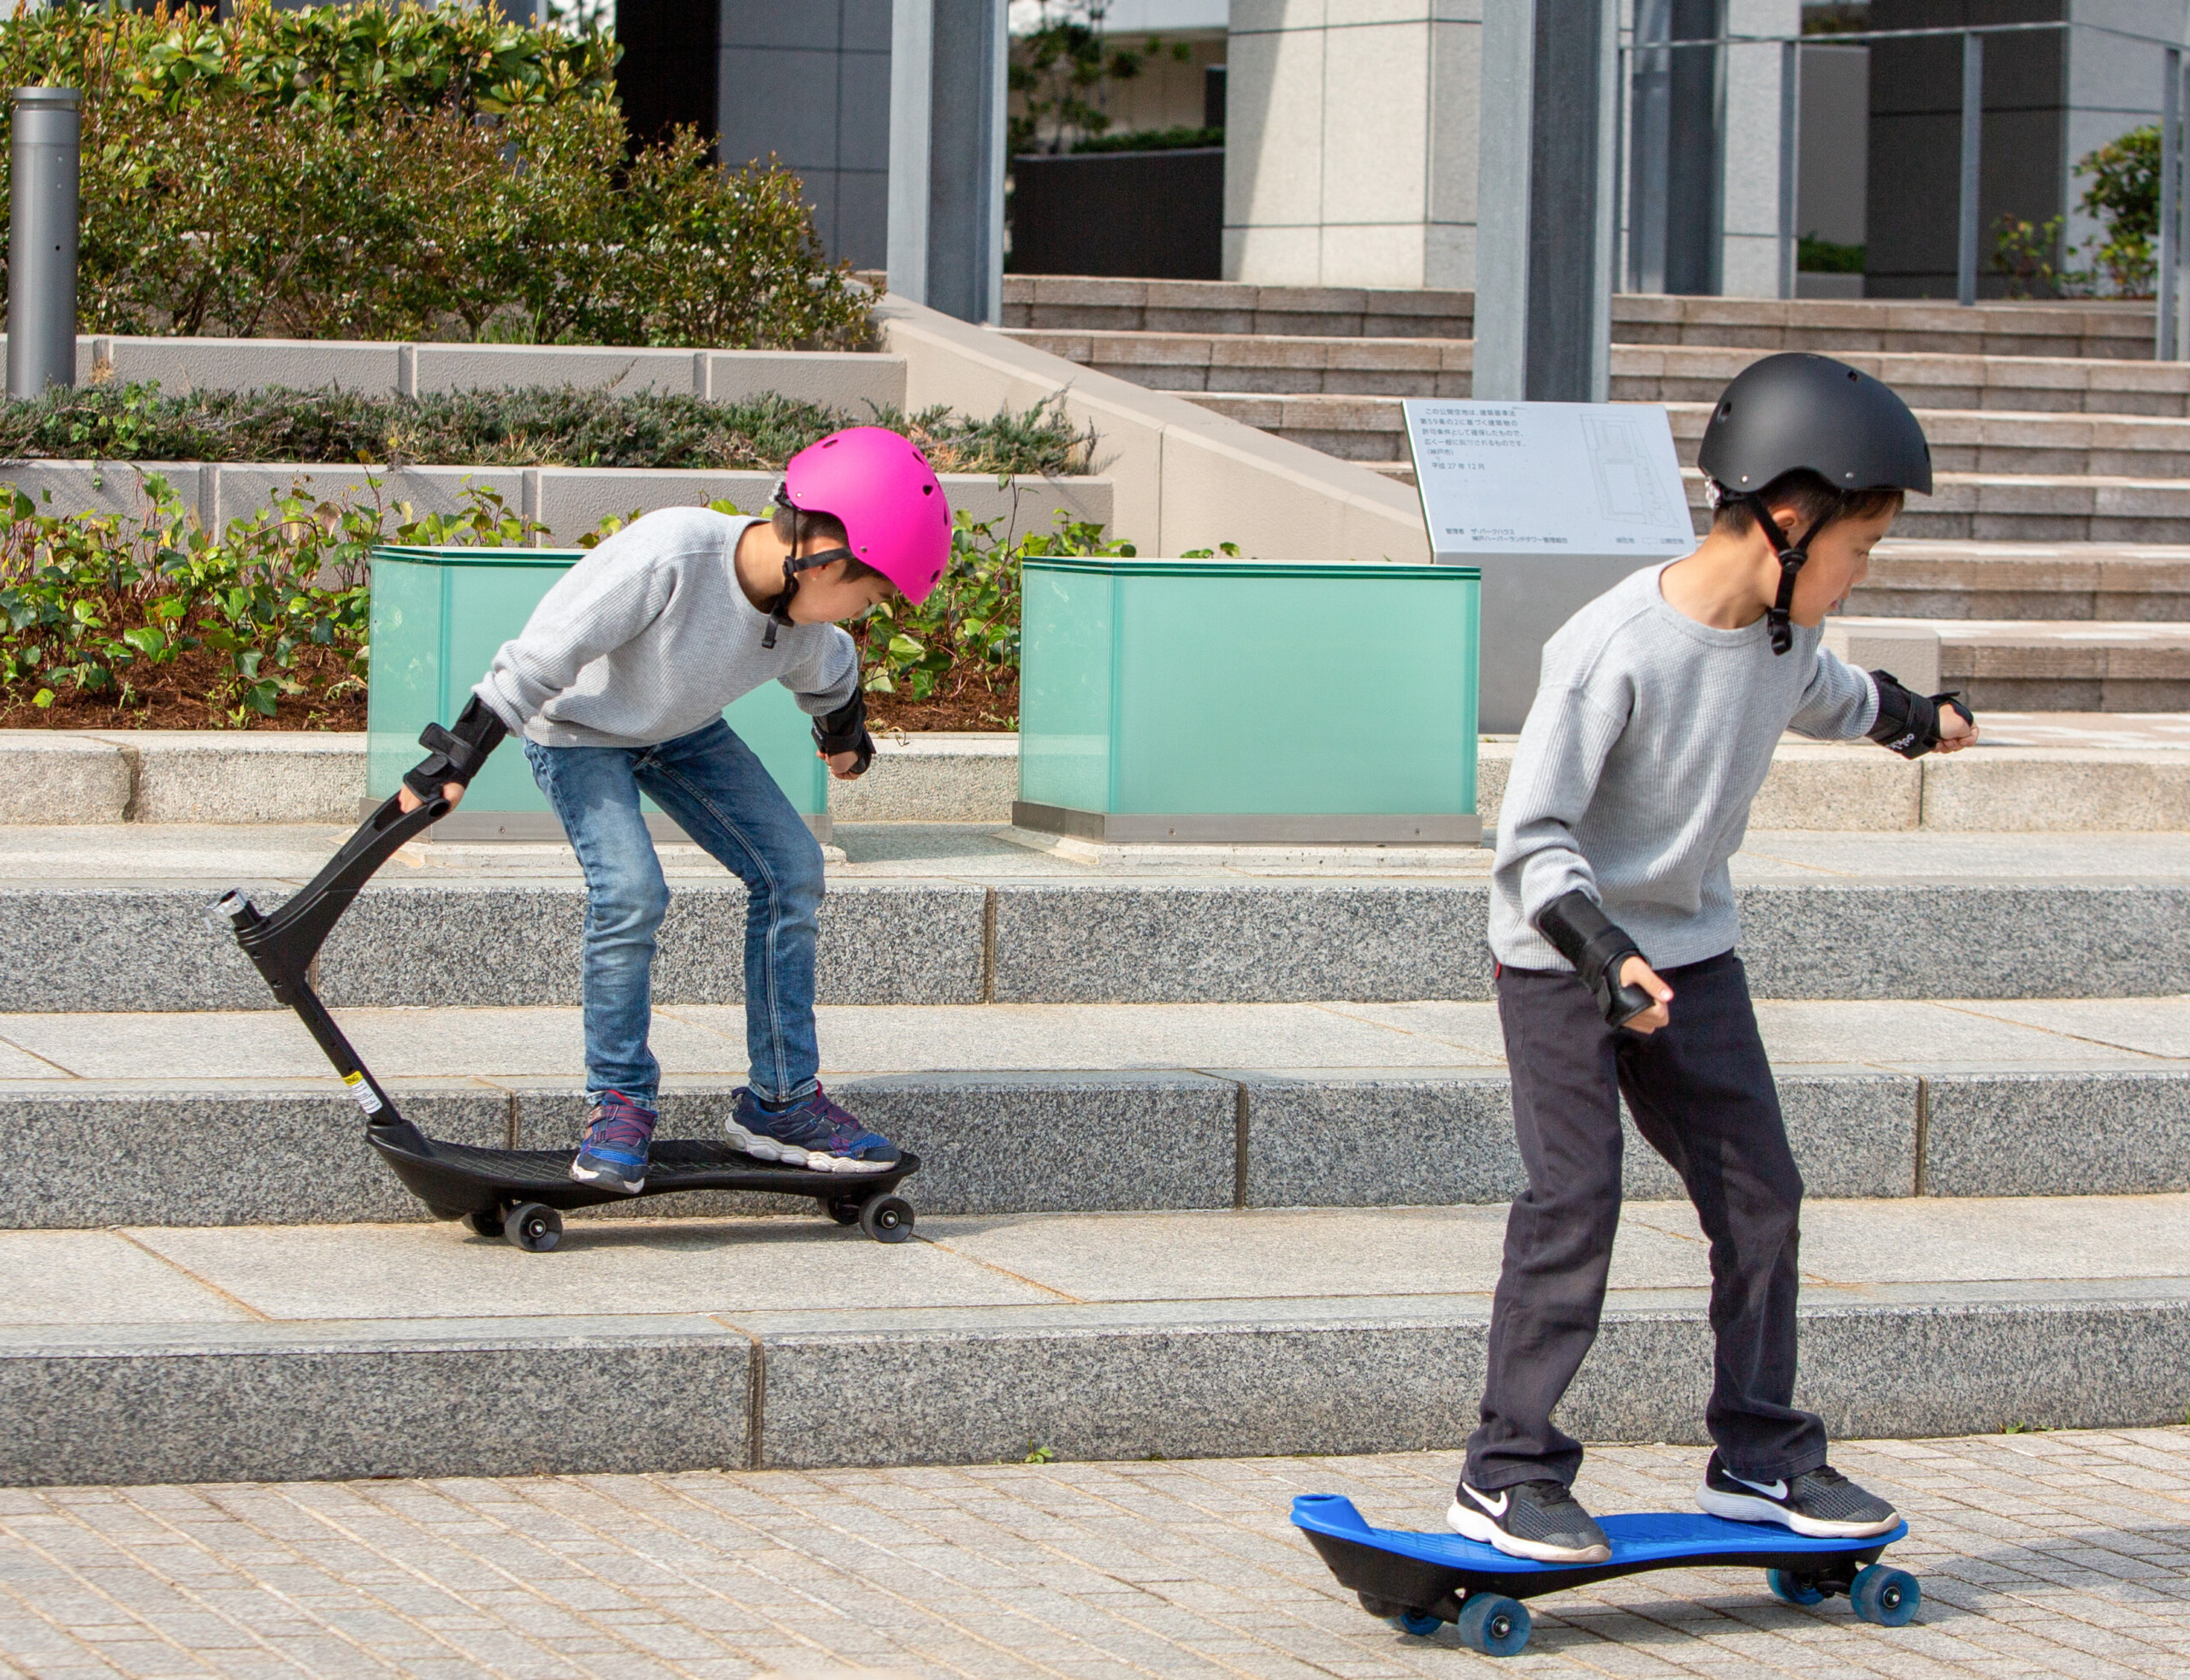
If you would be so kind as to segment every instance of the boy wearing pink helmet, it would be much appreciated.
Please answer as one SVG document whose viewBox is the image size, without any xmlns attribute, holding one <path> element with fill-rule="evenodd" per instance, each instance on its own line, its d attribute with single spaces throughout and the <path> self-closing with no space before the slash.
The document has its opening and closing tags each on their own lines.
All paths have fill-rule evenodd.
<svg viewBox="0 0 2190 1680">
<path fill-rule="evenodd" d="M 518 636 L 501 647 L 451 733 L 478 758 L 513 731 L 579 858 L 589 890 L 583 944 L 583 1015 L 589 1117 L 570 1172 L 581 1181 L 635 1194 L 644 1186 L 660 1074 L 648 1045 L 651 960 L 670 894 L 639 806 L 643 793 L 749 887 L 744 984 L 750 1071 L 725 1125 L 732 1145 L 760 1158 L 847 1174 L 882 1170 L 901 1153 L 826 1096 L 820 1085 L 814 1005 L 816 917 L 824 887 L 820 849 L 801 816 L 720 713 L 766 680 L 780 681 L 814 719 L 817 748 L 839 780 L 863 774 L 872 758 L 855 645 L 841 625 L 897 591 L 916 605 L 932 592 L 950 554 L 950 510 L 932 470 L 909 441 L 880 427 L 836 432 L 790 459 L 771 518 L 737 518 L 690 507 L 649 513 L 604 541 L 553 587 Z M 434 789 L 431 776 L 405 788 L 406 809 Z M 451 781 L 441 789 L 453 804 L 464 789 Z"/>
</svg>

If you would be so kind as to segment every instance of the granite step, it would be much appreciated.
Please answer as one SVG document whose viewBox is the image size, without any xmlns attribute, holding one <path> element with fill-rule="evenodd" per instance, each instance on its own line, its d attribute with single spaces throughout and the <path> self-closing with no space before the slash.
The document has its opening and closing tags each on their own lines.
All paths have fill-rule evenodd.
<svg viewBox="0 0 2190 1680">
<path fill-rule="evenodd" d="M 814 1218 L 571 1221 L 556 1252 L 530 1256 L 456 1225 L 0 1233 L 0 1476 L 15 1486 L 839 1466 L 1453 1448 L 1473 1422 L 1505 1210 L 1474 1208 L 923 1218 L 909 1243 L 886 1247 Z M 2123 1427 L 2179 1422 L 2190 1359 L 2190 1196 L 1811 1203 L 1803 1216 L 1801 1403 L 1821 1412 L 1835 1435 L 1909 1437 L 2049 1427 Z M 1710 1368 L 1706 1247 L 1685 1204 L 1631 1202 L 1625 1210 L 1601 1336 L 1560 1416 L 1583 1438 L 1698 1442 Z"/>
<path fill-rule="evenodd" d="M 1151 388 L 1193 393 L 1370 395 L 1465 399 L 1472 393 L 1473 341 L 1439 337 L 1312 336 L 1281 333 L 1076 331 L 1021 328 L 1009 335 L 1051 353 Z M 1928 348 L 1901 351 L 1843 350 L 1841 358 L 1892 386 L 1916 408 L 2181 417 L 2190 411 L 2190 364 L 1986 353 Z M 1610 396 L 1613 400 L 1708 404 L 1742 370 L 1774 348 L 1621 342 L 1610 346 Z"/>
<path fill-rule="evenodd" d="M 1893 536 L 1873 551 L 1867 578 L 1850 595 L 1845 611 L 1859 617 L 1905 618 L 2190 623 L 2190 545 L 2063 542 L 2015 542 Z"/>
<path fill-rule="evenodd" d="M 1960 690 L 1974 707 L 1983 710 L 2155 713 L 2190 706 L 2190 624 L 2111 621 L 1883 618 L 1852 615 L 1832 619 L 1827 638 L 1842 638 L 1863 664 L 1922 671 L 1923 679 Z"/>
<path fill-rule="evenodd" d="M 2190 478 L 2190 420 L 2183 417 L 1919 408 L 1937 472 L 1962 477 L 2125 478 L 2146 481 Z M 1192 400 L 1214 412 L 1335 456 L 1369 462 L 1402 460 L 1408 456 L 1402 397 L 1364 394 L 1274 394 L 1210 392 L 1192 393 Z M 1707 402 L 1665 402 L 1681 463 L 1691 470 L 1712 410 Z M 1935 498 L 1912 500 L 1910 515 L 1927 511 Z"/>
<path fill-rule="evenodd" d="M 819 1020 L 824 1081 L 849 1107 L 924 1161 L 907 1193 L 926 1212 L 978 1214 L 1195 1208 L 1471 1204 L 1505 1202 L 1521 1186 L 1496 1005 L 1485 1002 L 1382 1004 L 822 1007 Z M 1759 1003 L 1793 1147 L 1812 1196 L 1880 1198 L 2158 1192 L 2190 1189 L 2190 998 Z M 364 1144 L 357 1107 L 293 1019 L 263 1012 L 0 1015 L 0 1109 L 15 1168 L 0 1183 L 0 1229 L 327 1222 L 428 1217 Z M 580 1015 L 568 1008 L 344 1009 L 341 1024 L 399 1105 L 429 1134 L 479 1147 L 572 1148 L 584 1111 Z M 652 1039 L 664 1068 L 663 1136 L 715 1137 L 746 1066 L 743 1013 L 733 1005 L 658 1008 Z M 654 1198 L 623 1210 L 703 1216 L 804 1204 L 714 1192 Z M 1631 1195 L 1674 1197 L 1678 1184 L 1650 1150 L 1631 1135 L 1624 1170 Z"/>
<path fill-rule="evenodd" d="M 1488 849 L 1429 848 L 1092 866 L 1018 843 L 986 825 L 848 826 L 820 917 L 818 998 L 829 1004 L 1377 1001 L 1488 997 Z M 2157 996 L 2190 989 L 2190 834 L 1889 833 L 1753 832 L 1734 866 L 1743 944 L 1759 996 L 1790 998 Z M 0 1011 L 273 1009 L 273 998 L 206 908 L 223 888 L 242 884 L 269 908 L 311 874 L 346 830 L 76 830 L 0 833 Z M 397 859 L 361 896 L 321 954 L 320 988 L 336 1007 L 527 1005 L 577 1002 L 583 884 L 566 847 L 440 843 Z M 739 1001 L 745 891 L 695 849 L 680 848 L 665 862 L 675 890 L 655 973 L 656 999 L 667 1005 Z M 2163 748 L 2125 768 L 2182 790 L 2179 759 Z M 1860 746 L 1837 751 L 1891 772 L 1899 760 Z"/>
<path fill-rule="evenodd" d="M 1922 352 L 2150 361 L 2153 353 L 2153 320 L 2150 304 L 2095 302 L 1990 302 L 1968 309 L 1924 300 L 1785 300 L 1617 294 L 1612 304 L 1612 334 L 1618 343 L 1851 352 Z M 1010 328 L 1370 337 L 1471 337 L 1474 297 L 1467 291 L 1260 286 L 1239 282 L 1157 281 L 1064 276 L 1006 276 L 1003 326 Z"/>
</svg>

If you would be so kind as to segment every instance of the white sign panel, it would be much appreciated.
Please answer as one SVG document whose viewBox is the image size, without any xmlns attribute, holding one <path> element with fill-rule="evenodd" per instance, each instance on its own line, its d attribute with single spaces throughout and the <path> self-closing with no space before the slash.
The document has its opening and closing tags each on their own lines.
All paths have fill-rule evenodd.
<svg viewBox="0 0 2190 1680">
<path fill-rule="evenodd" d="M 1403 406 L 1433 551 L 1440 556 L 1544 554 L 1667 556 L 1686 553 L 1696 544 L 1666 411 L 1657 405 L 1408 399 Z"/>
</svg>

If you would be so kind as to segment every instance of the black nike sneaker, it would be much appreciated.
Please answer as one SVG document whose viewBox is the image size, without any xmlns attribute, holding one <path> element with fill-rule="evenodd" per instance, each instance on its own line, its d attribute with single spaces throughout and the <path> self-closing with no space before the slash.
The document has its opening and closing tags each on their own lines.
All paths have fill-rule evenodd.
<svg viewBox="0 0 2190 1680">
<path fill-rule="evenodd" d="M 1508 1555 L 1560 1565 L 1607 1562 L 1611 1549 L 1602 1529 L 1574 1498 L 1566 1485 L 1548 1478 L 1508 1486 L 1487 1493 L 1461 1481 L 1447 1515 L 1448 1525 L 1462 1536 L 1489 1544 Z"/>
<path fill-rule="evenodd" d="M 1725 1468 L 1716 1450 L 1708 1459 L 1705 1479 L 1696 1495 L 1699 1506 L 1708 1514 L 1738 1521 L 1778 1523 L 1804 1536 L 1834 1539 L 1868 1537 L 1890 1531 L 1901 1521 L 1894 1507 L 1826 1464 L 1789 1479 L 1757 1482 L 1736 1476 Z"/>
</svg>

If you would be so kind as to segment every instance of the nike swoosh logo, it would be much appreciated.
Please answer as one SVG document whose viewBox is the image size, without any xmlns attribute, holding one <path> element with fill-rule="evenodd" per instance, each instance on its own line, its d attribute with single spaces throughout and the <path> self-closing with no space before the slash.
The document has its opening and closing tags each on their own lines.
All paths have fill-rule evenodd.
<svg viewBox="0 0 2190 1680">
<path fill-rule="evenodd" d="M 1470 1496 L 1487 1512 L 1495 1517 L 1501 1517 L 1506 1513 L 1510 1501 L 1510 1493 L 1505 1489 L 1500 1490 L 1495 1503 L 1470 1485 L 1466 1489 Z"/>
<path fill-rule="evenodd" d="M 1755 1482 L 1736 1476 L 1728 1472 L 1730 1478 L 1774 1500 L 1783 1500 L 1788 1496 L 1788 1484 L 1783 1480 L 1767 1484 Z"/>
</svg>

